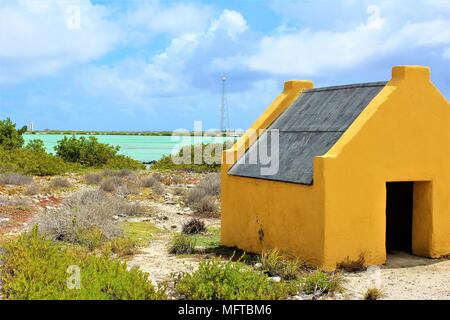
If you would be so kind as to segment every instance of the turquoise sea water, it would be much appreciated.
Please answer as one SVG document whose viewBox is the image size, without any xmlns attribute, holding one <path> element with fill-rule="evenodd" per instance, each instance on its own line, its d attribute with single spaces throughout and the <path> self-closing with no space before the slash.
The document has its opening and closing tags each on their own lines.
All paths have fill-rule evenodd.
<svg viewBox="0 0 450 320">
<path fill-rule="evenodd" d="M 120 150 L 119 153 L 129 156 L 137 160 L 146 162 L 160 159 L 164 155 L 173 153 L 184 145 L 203 143 L 221 143 L 228 139 L 229 141 L 237 138 L 211 137 L 195 137 L 159 136 L 143 136 L 121 135 L 95 135 L 100 142 L 120 146 Z M 57 141 L 62 139 L 65 135 L 39 134 L 28 134 L 24 136 L 26 144 L 29 140 L 38 139 L 42 139 L 48 152 L 54 153 L 54 147 L 57 143 Z"/>
</svg>

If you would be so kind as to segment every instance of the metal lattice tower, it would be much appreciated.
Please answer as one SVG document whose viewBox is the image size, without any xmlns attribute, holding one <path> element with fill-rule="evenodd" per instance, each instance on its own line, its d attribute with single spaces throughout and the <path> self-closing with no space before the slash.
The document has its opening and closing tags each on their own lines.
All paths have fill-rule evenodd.
<svg viewBox="0 0 450 320">
<path fill-rule="evenodd" d="M 222 87 L 222 97 L 220 109 L 220 128 L 221 132 L 222 132 L 226 131 L 229 127 L 229 121 L 228 108 L 226 92 L 226 84 L 227 78 L 224 74 L 222 77 L 221 75 Z"/>
</svg>

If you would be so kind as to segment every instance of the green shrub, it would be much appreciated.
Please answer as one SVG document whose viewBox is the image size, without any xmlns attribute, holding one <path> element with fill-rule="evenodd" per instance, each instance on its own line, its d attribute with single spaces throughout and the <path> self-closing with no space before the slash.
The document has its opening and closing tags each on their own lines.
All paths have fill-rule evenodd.
<svg viewBox="0 0 450 320">
<path fill-rule="evenodd" d="M 195 252 L 195 248 L 196 244 L 195 238 L 182 234 L 175 234 L 170 248 L 169 252 L 173 254 L 191 254 Z"/>
<path fill-rule="evenodd" d="M 136 253 L 137 251 L 137 243 L 131 239 L 126 237 L 119 237 L 113 239 L 107 243 L 106 244 L 106 249 L 120 257 L 124 257 L 132 255 Z"/>
<path fill-rule="evenodd" d="M 263 251 L 261 255 L 260 261 L 262 270 L 267 273 L 271 276 L 278 276 L 284 279 L 289 280 L 297 279 L 299 275 L 301 264 L 298 259 L 290 259 L 284 256 L 280 253 L 278 249 L 273 249 L 271 250 Z"/>
<path fill-rule="evenodd" d="M 35 140 L 30 140 L 25 147 L 25 149 L 29 149 L 28 150 L 40 153 L 46 153 L 45 145 L 44 144 L 43 140 L 37 139 L 33 139 Z"/>
<path fill-rule="evenodd" d="M 342 290 L 343 278 L 339 273 L 335 273 L 329 274 L 324 272 L 320 270 L 315 271 L 310 273 L 303 279 L 302 284 L 302 290 L 307 294 L 314 294 L 315 296 L 319 296 L 323 294 L 338 292 Z"/>
<path fill-rule="evenodd" d="M 2 293 L 4 298 L 25 300 L 36 299 L 49 299 L 53 300 L 68 299 L 120 300 L 137 299 L 141 300 L 156 299 L 166 299 L 164 289 L 155 289 L 149 281 L 147 275 L 136 268 L 128 270 L 126 264 L 118 260 L 105 256 L 90 256 L 80 257 L 71 253 L 64 247 L 44 238 L 38 234 L 35 227 L 31 233 L 22 235 L 18 240 L 7 245 L 3 257 L 4 264 L 0 268 L 0 278 L 3 282 Z M 68 285 L 71 275 L 68 271 L 70 266 L 77 266 L 80 271 L 80 288 L 70 289 Z"/>
<path fill-rule="evenodd" d="M 103 167 L 115 169 L 122 169 L 126 168 L 131 169 L 142 169 L 146 167 L 139 162 L 128 157 L 118 154 L 120 147 L 98 142 L 97 138 L 92 136 L 78 138 L 73 136 L 71 137 L 64 137 L 61 141 L 60 139 L 55 147 L 56 155 L 68 162 L 77 163 L 85 167 Z"/>
<path fill-rule="evenodd" d="M 268 300 L 285 299 L 290 295 L 296 293 L 296 283 L 276 282 L 272 281 L 268 276 L 260 272 L 254 270 L 240 262 L 222 261 L 218 259 L 214 259 L 201 262 L 197 271 L 193 272 L 192 274 L 184 273 L 175 280 L 175 287 L 176 291 L 187 299 L 214 300 Z"/>
<path fill-rule="evenodd" d="M 116 156 L 112 158 L 107 161 L 105 166 L 104 167 L 112 169 L 125 169 L 138 170 L 142 170 L 146 168 L 145 165 L 138 161 L 126 156 L 122 155 L 116 155 Z"/>
<path fill-rule="evenodd" d="M 172 155 L 168 155 L 164 156 L 154 164 L 153 163 L 152 169 L 161 170 L 178 170 L 198 172 L 215 172 L 219 170 L 221 165 L 221 159 L 222 151 L 229 148 L 233 145 L 234 141 L 228 141 L 228 142 L 216 144 L 202 144 L 183 146 L 178 153 L 178 157 L 183 157 L 185 154 L 187 161 L 180 164 L 174 163 L 172 160 Z M 194 161 L 194 157 L 195 153 L 203 154 L 201 163 L 196 164 Z M 215 151 L 220 150 L 220 153 Z"/>
<path fill-rule="evenodd" d="M 8 117 L 6 120 L 0 120 L 0 147 L 4 149 L 9 150 L 20 148 L 22 148 L 24 141 L 23 134 L 27 131 L 27 127 L 25 126 L 20 129 L 16 129 L 16 124 L 12 122 Z"/>
<path fill-rule="evenodd" d="M 21 149 L 6 150 L 0 148 L 0 172 L 17 172 L 30 175 L 41 176 L 55 175 L 62 174 L 69 171 L 75 171 L 79 169 L 76 165 L 66 163 L 64 160 L 48 153 L 36 152 L 25 148 Z"/>
</svg>

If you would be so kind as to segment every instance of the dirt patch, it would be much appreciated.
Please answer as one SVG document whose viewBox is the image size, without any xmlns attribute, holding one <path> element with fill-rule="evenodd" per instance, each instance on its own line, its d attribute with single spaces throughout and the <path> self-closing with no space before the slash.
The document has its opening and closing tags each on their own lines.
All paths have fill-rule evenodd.
<svg viewBox="0 0 450 320">
<path fill-rule="evenodd" d="M 383 299 L 408 300 L 418 299 L 423 300 L 430 300 L 441 299 L 450 300 L 450 260 L 440 259 L 430 259 L 409 255 L 405 253 L 397 253 L 388 256 L 387 264 L 379 267 L 371 267 L 365 272 L 345 274 L 347 294 L 347 298 L 356 299 L 361 299 L 368 288 L 377 284 L 385 295 Z"/>
</svg>

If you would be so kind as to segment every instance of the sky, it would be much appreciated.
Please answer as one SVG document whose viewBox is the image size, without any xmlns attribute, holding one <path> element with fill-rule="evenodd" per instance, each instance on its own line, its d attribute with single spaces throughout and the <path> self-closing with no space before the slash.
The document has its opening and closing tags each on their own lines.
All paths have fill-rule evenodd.
<svg viewBox="0 0 450 320">
<path fill-rule="evenodd" d="M 4 0 L 0 2 L 0 118 L 9 117 L 20 126 L 34 121 L 35 129 L 107 130 L 146 131 L 185 129 L 193 130 L 195 121 L 203 121 L 203 129 L 217 129 L 220 123 L 221 75 L 227 75 L 227 100 L 230 128 L 246 129 L 282 90 L 284 81 L 299 79 L 313 80 L 316 87 L 363 82 L 386 81 L 391 78 L 391 68 L 395 65 L 426 65 L 432 68 L 432 80 L 445 96 L 450 100 L 450 0 L 218 0 L 214 1 L 102 0 Z"/>
</svg>

